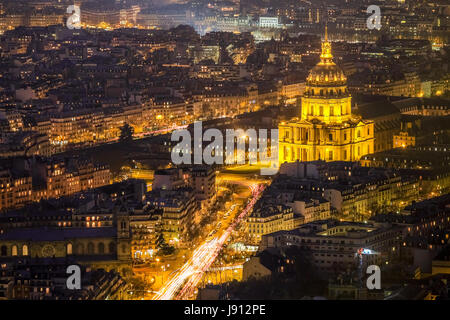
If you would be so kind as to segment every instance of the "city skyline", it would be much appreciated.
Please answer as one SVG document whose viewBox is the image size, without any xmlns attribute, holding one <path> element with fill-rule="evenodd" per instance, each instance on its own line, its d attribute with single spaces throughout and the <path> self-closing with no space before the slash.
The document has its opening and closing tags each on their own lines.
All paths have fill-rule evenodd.
<svg viewBox="0 0 450 320">
<path fill-rule="evenodd" d="M 450 183 L 450 30 L 450 6 L 444 1 L 390 0 L 386 1 L 206 0 L 166 1 L 122 0 L 49 0 L 3 1 L 0 5 L 0 300 L 191 300 L 184 314 L 243 315 L 245 310 L 230 305 L 224 309 L 198 309 L 200 300 L 447 300 L 449 287 Z M 249 306 L 250 314 L 266 314 L 268 304 Z"/>
</svg>

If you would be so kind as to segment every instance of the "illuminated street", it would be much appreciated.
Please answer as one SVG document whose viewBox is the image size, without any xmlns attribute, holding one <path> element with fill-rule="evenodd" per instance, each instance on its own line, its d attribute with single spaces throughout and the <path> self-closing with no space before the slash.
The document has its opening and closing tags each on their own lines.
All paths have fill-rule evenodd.
<svg viewBox="0 0 450 320">
<path fill-rule="evenodd" d="M 187 299 L 192 296 L 205 271 L 210 267 L 216 258 L 222 247 L 238 224 L 242 222 L 246 215 L 250 212 L 264 189 L 264 185 L 251 185 L 252 197 L 244 209 L 228 228 L 224 231 L 220 237 L 216 237 L 207 241 L 200 246 L 196 248 L 192 256 L 174 276 L 163 287 L 157 295 L 153 299 L 158 300 Z"/>
</svg>

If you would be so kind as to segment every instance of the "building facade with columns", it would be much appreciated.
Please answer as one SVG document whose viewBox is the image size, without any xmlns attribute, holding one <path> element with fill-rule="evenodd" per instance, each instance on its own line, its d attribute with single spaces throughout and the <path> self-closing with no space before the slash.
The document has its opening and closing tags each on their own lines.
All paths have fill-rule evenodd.
<svg viewBox="0 0 450 320">
<path fill-rule="evenodd" d="M 282 122 L 279 126 L 279 158 L 281 164 L 285 162 L 322 160 L 331 161 L 356 161 L 362 156 L 371 153 L 374 147 L 374 121 L 364 120 L 358 116 L 352 114 L 351 107 L 351 96 L 347 88 L 347 79 L 343 72 L 333 61 L 330 44 L 325 33 L 325 40 L 322 44 L 322 50 L 319 63 L 311 70 L 307 79 L 305 92 L 302 97 L 301 118 L 294 118 L 287 122 Z"/>
</svg>

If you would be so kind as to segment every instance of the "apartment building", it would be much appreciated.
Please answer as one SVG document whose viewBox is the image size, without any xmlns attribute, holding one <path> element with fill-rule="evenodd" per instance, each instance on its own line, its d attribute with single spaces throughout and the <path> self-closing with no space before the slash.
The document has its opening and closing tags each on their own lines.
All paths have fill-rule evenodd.
<svg viewBox="0 0 450 320">
<path fill-rule="evenodd" d="M 281 231 L 263 236 L 260 245 L 260 250 L 289 246 L 297 246 L 301 248 L 309 250 L 314 258 L 312 262 L 318 269 L 320 273 L 328 274 L 336 272 L 340 270 L 344 271 L 349 268 L 354 268 L 359 258 L 360 249 L 369 249 L 371 253 L 363 256 L 363 263 L 369 265 L 374 264 L 379 265 L 388 263 L 390 259 L 398 255 L 401 242 L 402 228 L 388 225 L 347 222 L 342 222 L 330 219 L 326 220 L 317 221 L 305 224 L 291 231 Z"/>
</svg>

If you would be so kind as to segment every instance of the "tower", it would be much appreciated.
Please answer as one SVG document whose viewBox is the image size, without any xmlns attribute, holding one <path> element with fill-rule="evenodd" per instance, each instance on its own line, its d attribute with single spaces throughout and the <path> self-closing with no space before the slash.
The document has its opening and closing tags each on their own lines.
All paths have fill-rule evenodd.
<svg viewBox="0 0 450 320">
<path fill-rule="evenodd" d="M 115 222 L 117 233 L 117 245 L 116 247 L 118 260 L 131 260 L 131 241 L 130 222 L 130 218 L 129 213 L 125 205 L 121 204 L 121 205 L 116 207 L 115 213 L 115 217 L 116 221 Z"/>
<path fill-rule="evenodd" d="M 351 96 L 347 89 L 347 79 L 343 72 L 333 61 L 331 50 L 331 45 L 328 41 L 327 29 L 325 29 L 325 38 L 321 46 L 320 62 L 311 70 L 306 80 L 306 89 L 301 101 L 301 117 L 292 119 L 279 125 L 279 157 L 280 163 L 286 162 L 323 160 L 330 161 L 358 161 L 361 156 L 373 152 L 374 136 L 374 126 L 373 121 L 365 120 L 351 113 Z"/>
</svg>

